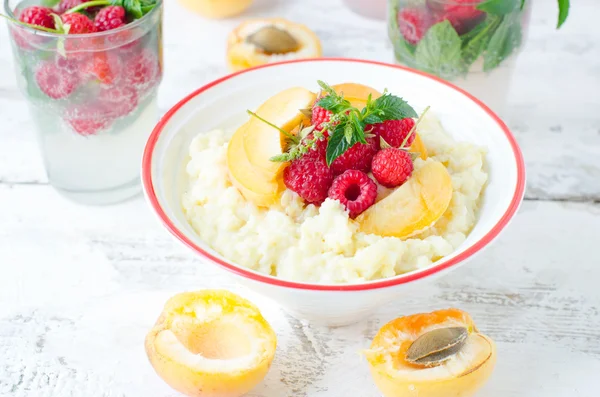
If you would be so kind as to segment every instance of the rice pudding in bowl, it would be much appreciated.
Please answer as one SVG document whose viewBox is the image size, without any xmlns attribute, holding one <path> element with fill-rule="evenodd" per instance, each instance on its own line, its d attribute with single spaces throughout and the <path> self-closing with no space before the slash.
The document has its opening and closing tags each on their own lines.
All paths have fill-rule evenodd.
<svg viewBox="0 0 600 397">
<path fill-rule="evenodd" d="M 399 66 L 360 60 L 322 58 L 272 64 L 223 77 L 200 88 L 183 99 L 165 114 L 152 133 L 145 149 L 142 170 L 144 191 L 152 210 L 167 230 L 192 252 L 198 255 L 202 277 L 223 283 L 219 270 L 223 269 L 240 284 L 276 302 L 296 317 L 327 325 L 341 325 L 359 321 L 381 305 L 393 301 L 401 308 L 404 299 L 432 285 L 432 280 L 463 265 L 486 248 L 506 227 L 515 214 L 522 200 L 525 182 L 524 162 L 519 147 L 506 125 L 484 105 L 464 91 L 431 76 Z M 428 141 L 430 127 L 438 118 L 454 144 L 461 146 L 466 144 L 487 151 L 483 157 L 482 171 L 487 174 L 487 181 L 474 209 L 475 221 L 463 242 L 450 252 L 434 262 L 392 277 L 374 276 L 371 281 L 337 282 L 302 282 L 256 270 L 230 259 L 218 251 L 196 231 L 182 205 L 186 192 L 190 193 L 191 180 L 186 169 L 190 162 L 190 145 L 200 134 L 218 130 L 223 131 L 224 138 L 214 137 L 215 142 L 205 145 L 218 147 L 228 142 L 227 149 L 239 147 L 239 140 L 232 139 L 240 127 L 250 120 L 246 110 L 258 110 L 266 100 L 291 87 L 299 87 L 318 93 L 317 78 L 334 83 L 356 81 L 367 86 L 379 88 L 387 87 L 391 93 L 403 95 L 420 115 L 427 106 L 432 107 L 419 125 L 415 140 L 408 149 L 420 152 L 417 137 L 428 149 L 427 160 L 444 163 L 452 185 L 456 178 L 446 162 Z M 250 201 L 247 196 L 268 207 L 256 205 L 259 214 L 292 194 L 283 192 L 286 188 L 283 178 L 252 179 L 240 177 L 241 170 L 248 169 L 251 175 L 265 175 L 280 166 L 264 162 L 257 171 L 243 160 L 235 170 L 236 181 L 232 183 L 227 158 L 221 164 L 227 167 L 227 178 L 221 181 L 227 194 L 241 194 L 245 201 Z M 422 186 L 447 185 L 421 183 L 422 178 L 418 178 L 420 161 L 415 159 L 413 173 L 406 183 L 395 189 L 379 189 L 381 193 L 397 192 L 396 199 L 411 198 L 407 186 L 422 192 Z M 421 222 L 407 216 L 420 211 L 408 211 L 402 214 L 403 226 L 418 225 L 415 230 L 428 226 L 443 206 L 437 205 Z M 371 226 L 379 223 L 375 204 L 361 214 L 348 216 L 347 224 L 357 223 L 368 215 Z M 450 193 L 429 195 L 447 200 L 449 207 L 455 194 L 451 187 Z M 437 218 L 434 227 L 420 234 L 426 239 L 443 224 Z M 298 230 L 310 231 L 309 226 L 317 227 L 314 222 L 305 222 Z M 323 207 L 324 203 L 308 205 L 303 202 L 300 208 Z M 277 148 L 280 142 L 274 142 L 260 146 L 272 149 Z M 400 230 L 387 230 L 404 234 L 414 227 L 406 227 Z M 409 210 L 414 206 L 401 205 L 388 207 Z M 414 235 L 400 239 L 407 242 L 414 239 Z M 236 157 L 248 160 L 248 154 Z M 438 172 L 441 181 L 448 179 Z M 367 177 L 373 180 L 374 175 L 367 172 Z M 435 140 L 441 145 L 446 145 L 443 140 Z M 380 237 L 385 242 L 393 237 Z M 223 214 L 223 219 L 234 219 Z"/>
<path fill-rule="evenodd" d="M 276 181 L 270 199 L 256 198 L 237 182 L 236 168 L 242 160 L 246 178 L 263 178 L 262 169 L 247 170 L 252 167 L 244 153 L 231 148 L 240 134 L 240 140 L 265 139 L 265 134 L 252 130 L 252 125 L 233 131 L 215 130 L 200 134 L 191 142 L 186 170 L 189 183 L 181 201 L 186 218 L 200 237 L 216 251 L 231 261 L 256 271 L 292 281 L 325 284 L 355 283 L 391 277 L 428 266 L 454 251 L 465 239 L 477 220 L 481 196 L 488 178 L 485 163 L 485 148 L 466 142 L 458 142 L 447 133 L 434 115 L 435 108 L 422 117 L 418 125 L 411 119 L 407 124 L 408 128 L 395 128 L 395 120 L 379 123 L 374 128 L 368 125 L 365 130 L 372 128 L 374 133 L 388 125 L 391 130 L 382 132 L 394 143 L 401 143 L 409 132 L 416 135 L 406 153 L 411 162 L 410 151 L 418 145 L 419 155 L 414 154 L 413 169 L 407 180 L 398 186 L 386 189 L 378 180 L 376 170 L 371 170 L 373 158 L 384 154 L 378 141 L 373 151 L 365 150 L 329 176 L 324 188 L 329 195 L 315 199 L 321 202 L 309 202 L 320 188 L 318 176 L 306 175 L 312 172 L 319 175 L 327 167 L 325 150 L 317 160 L 306 160 L 315 150 L 311 150 L 272 172 L 272 180 L 284 179 L 283 187 Z M 363 214 L 380 218 L 371 221 L 361 214 L 353 220 L 348 208 L 332 195 L 331 187 L 338 178 L 343 180 L 344 171 L 356 169 L 367 176 L 376 192 L 375 200 Z M 303 161 L 313 162 L 300 170 L 306 178 L 295 193 L 292 174 L 285 169 Z M 410 221 L 404 228 L 413 229 L 395 236 L 397 230 L 380 230 L 390 226 L 382 223 L 404 224 L 404 210 L 397 214 L 391 206 L 406 207 Z M 449 197 L 442 199 L 441 210 L 421 203 L 429 194 Z M 302 122 L 300 109 L 290 112 L 294 123 L 280 123 L 291 132 Z M 368 144 L 357 142 L 328 168 L 334 168 L 342 160 Z M 361 98 L 351 98 L 361 111 L 361 99 L 366 103 L 368 93 Z M 324 146 L 334 143 L 335 136 L 318 141 Z M 437 212 L 424 226 L 418 221 L 429 216 L 430 211 Z M 263 104 L 257 113 L 260 117 L 262 108 L 266 120 L 269 111 Z M 394 199 L 400 188 L 411 192 Z M 281 133 L 272 126 L 266 125 L 278 138 Z M 293 99 L 274 96 L 275 101 L 293 101 Z M 316 127 L 308 118 L 305 125 L 310 129 Z M 261 120 L 249 120 L 259 126 L 266 124 Z M 404 172 L 392 166 L 391 172 Z M 386 140 L 379 135 L 370 139 Z M 285 154 L 285 143 L 280 150 Z M 290 95 L 300 95 L 292 90 Z"/>
</svg>

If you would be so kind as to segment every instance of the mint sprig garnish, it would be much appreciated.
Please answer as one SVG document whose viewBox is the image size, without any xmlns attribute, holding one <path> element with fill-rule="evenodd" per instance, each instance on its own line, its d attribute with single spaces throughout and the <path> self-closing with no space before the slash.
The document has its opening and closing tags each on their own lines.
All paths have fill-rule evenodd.
<svg viewBox="0 0 600 397">
<path fill-rule="evenodd" d="M 367 99 L 366 106 L 361 110 L 353 106 L 348 100 L 344 98 L 343 93 L 337 93 L 331 86 L 321 81 L 317 81 L 322 90 L 320 99 L 315 105 L 323 108 L 332 112 L 328 122 L 321 123 L 320 130 L 315 130 L 316 126 L 300 127 L 297 135 L 290 134 L 254 113 L 248 110 L 250 115 L 278 130 L 288 140 L 288 148 L 286 152 L 272 157 L 270 160 L 276 162 L 287 162 L 300 158 L 310 150 L 315 148 L 318 142 L 328 138 L 326 153 L 326 161 L 329 166 L 355 144 L 367 144 L 366 138 L 373 136 L 364 131 L 367 125 L 379 123 L 389 120 L 400 120 L 406 118 L 415 118 L 419 115 L 406 101 L 385 91 L 383 95 L 373 101 L 371 94 Z M 300 109 L 301 113 L 306 113 L 308 109 Z"/>
<path fill-rule="evenodd" d="M 153 9 L 157 5 L 157 0 L 93 0 L 78 5 L 65 12 L 67 13 L 71 13 L 83 11 L 89 8 L 93 7 L 113 5 L 114 6 L 120 6 L 124 8 L 129 19 L 133 20 L 141 18 Z"/>
</svg>

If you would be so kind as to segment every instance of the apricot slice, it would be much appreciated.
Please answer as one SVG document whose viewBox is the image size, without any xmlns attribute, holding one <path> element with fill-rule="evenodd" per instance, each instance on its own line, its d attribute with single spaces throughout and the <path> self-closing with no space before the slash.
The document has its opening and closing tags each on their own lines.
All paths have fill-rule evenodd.
<svg viewBox="0 0 600 397">
<path fill-rule="evenodd" d="M 374 100 L 380 97 L 381 93 L 371 87 L 364 85 L 356 83 L 343 83 L 332 86 L 333 89 L 339 94 L 343 94 L 344 98 L 350 101 L 351 105 L 361 110 L 366 106 L 367 100 L 370 94 L 373 100 Z"/>
<path fill-rule="evenodd" d="M 314 32 L 304 25 L 292 22 L 288 20 L 279 18 L 265 18 L 263 19 L 251 19 L 242 23 L 229 34 L 227 44 L 227 62 L 230 69 L 236 71 L 269 63 L 289 59 L 316 58 L 322 56 L 322 48 L 319 38 Z"/>
<path fill-rule="evenodd" d="M 418 133 L 415 133 L 415 138 L 412 144 L 408 150 L 413 153 L 419 153 L 420 158 L 424 160 L 426 160 L 428 156 L 428 152 L 426 147 L 424 143 Z"/>
<path fill-rule="evenodd" d="M 273 180 L 250 164 L 245 152 L 243 142 L 245 131 L 249 123 L 246 123 L 237 130 L 232 137 L 228 145 L 227 156 L 227 163 L 230 179 L 233 185 L 239 190 L 246 200 L 250 201 L 260 207 L 267 207 L 275 203 L 285 188 L 281 177 Z"/>
<path fill-rule="evenodd" d="M 234 16 L 240 14 L 252 4 L 253 0 L 217 0 L 219 1 L 211 0 L 179 0 L 181 4 L 192 11 L 197 13 L 207 18 L 220 19 Z"/>
<path fill-rule="evenodd" d="M 486 383 L 494 368 L 496 360 L 496 348 L 494 342 L 488 337 L 478 332 L 472 319 L 468 314 L 457 309 L 449 309 L 403 317 L 391 321 L 381 328 L 372 342 L 370 349 L 365 352 L 375 384 L 385 397 L 411 396 L 418 397 L 471 397 Z M 414 357 L 421 357 L 419 363 L 415 363 Z"/>
<path fill-rule="evenodd" d="M 271 327 L 252 303 L 232 293 L 222 290 L 205 290 L 201 291 L 181 293 L 169 299 L 155 325 L 147 335 L 145 341 L 145 349 L 151 364 L 159 376 L 174 389 L 188 396 L 195 397 L 238 397 L 248 392 L 261 382 L 268 371 L 276 350 L 276 336 Z"/>
<path fill-rule="evenodd" d="M 285 136 L 277 129 L 255 117 L 251 116 L 243 135 L 243 144 L 246 155 L 251 165 L 263 171 L 272 180 L 276 180 L 285 167 L 285 163 L 270 161 L 272 157 L 282 153 L 285 146 Z M 316 99 L 316 94 L 302 87 L 294 87 L 282 91 L 270 98 L 259 107 L 255 113 L 272 124 L 289 133 L 307 117 L 299 110 L 310 108 Z"/>
<path fill-rule="evenodd" d="M 451 176 L 441 162 L 430 161 L 414 172 L 410 179 L 404 184 L 396 189 L 389 195 L 372 206 L 355 219 L 360 225 L 361 231 L 382 236 L 392 236 L 404 239 L 420 233 L 432 226 L 443 214 L 449 206 L 453 193 Z"/>
</svg>

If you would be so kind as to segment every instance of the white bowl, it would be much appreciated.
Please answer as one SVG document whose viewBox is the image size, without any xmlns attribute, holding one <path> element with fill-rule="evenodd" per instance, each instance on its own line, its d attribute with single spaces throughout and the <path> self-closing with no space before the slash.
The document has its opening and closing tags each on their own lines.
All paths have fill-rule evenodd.
<svg viewBox="0 0 600 397">
<path fill-rule="evenodd" d="M 525 170 L 521 151 L 506 125 L 485 105 L 461 89 L 427 74 L 395 65 L 360 60 L 323 58 L 271 64 L 226 76 L 198 89 L 174 106 L 161 120 L 151 134 L 144 153 L 142 171 L 144 190 L 151 207 L 163 224 L 175 237 L 209 263 L 225 268 L 243 284 L 259 293 L 271 298 L 297 317 L 328 325 L 343 325 L 360 320 L 375 308 L 410 292 L 410 288 L 462 265 L 494 240 L 515 214 L 523 198 L 525 182 Z M 187 222 L 182 209 L 181 198 L 186 182 L 184 168 L 190 142 L 198 134 L 216 128 L 234 129 L 246 119 L 246 109 L 254 109 L 269 97 L 286 88 L 293 86 L 303 86 L 316 91 L 318 78 L 329 83 L 356 82 L 379 88 L 384 88 L 405 98 L 419 110 L 429 105 L 449 133 L 458 140 L 468 141 L 488 148 L 489 183 L 485 192 L 478 222 L 464 243 L 452 254 L 436 262 L 432 266 L 387 279 L 357 284 L 341 285 L 326 285 L 292 282 L 270 276 L 239 266 L 223 257 L 202 241 Z"/>
</svg>

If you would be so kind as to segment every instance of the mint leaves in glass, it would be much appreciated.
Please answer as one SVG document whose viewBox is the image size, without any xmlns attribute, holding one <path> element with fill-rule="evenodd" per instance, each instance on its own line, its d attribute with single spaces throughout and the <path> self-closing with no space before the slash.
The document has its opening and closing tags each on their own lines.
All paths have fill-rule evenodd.
<svg viewBox="0 0 600 397">
<path fill-rule="evenodd" d="M 453 81 L 469 90 L 473 73 L 491 74 L 501 68 L 510 69 L 515 56 L 522 46 L 526 32 L 531 0 L 390 0 L 388 29 L 397 61 L 408 66 L 427 72 L 447 80 Z M 569 0 L 558 0 L 558 28 L 564 23 L 568 16 Z M 504 77 L 510 76 L 510 70 L 502 70 Z M 482 77 L 480 77 L 476 83 L 481 86 Z"/>
</svg>

